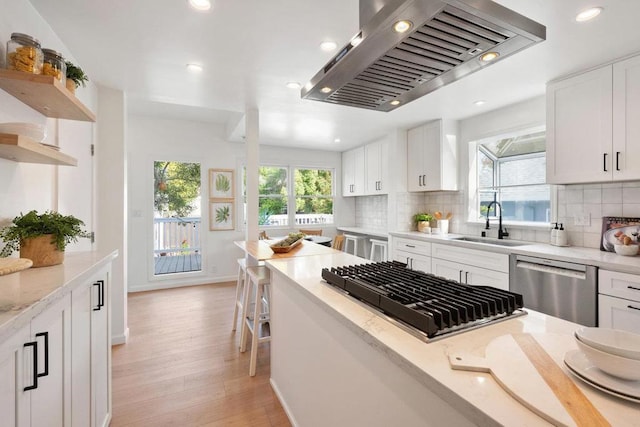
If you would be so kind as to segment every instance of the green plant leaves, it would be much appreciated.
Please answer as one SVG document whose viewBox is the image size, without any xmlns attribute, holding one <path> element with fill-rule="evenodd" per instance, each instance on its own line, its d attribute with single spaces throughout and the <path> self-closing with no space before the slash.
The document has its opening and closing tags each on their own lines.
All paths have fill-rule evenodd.
<svg viewBox="0 0 640 427">
<path fill-rule="evenodd" d="M 227 222 L 230 216 L 230 210 L 229 206 L 222 206 L 224 207 L 217 208 L 216 211 L 216 222 L 219 223 L 223 223 Z"/>
<path fill-rule="evenodd" d="M 216 177 L 215 186 L 217 191 L 227 193 L 230 189 L 230 181 L 228 177 L 224 175 L 220 174 Z"/>
</svg>

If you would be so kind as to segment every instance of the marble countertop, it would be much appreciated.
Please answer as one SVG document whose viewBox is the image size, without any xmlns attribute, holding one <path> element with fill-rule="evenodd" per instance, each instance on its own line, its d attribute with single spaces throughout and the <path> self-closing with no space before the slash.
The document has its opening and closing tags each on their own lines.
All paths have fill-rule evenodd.
<svg viewBox="0 0 640 427">
<path fill-rule="evenodd" d="M 384 231 L 368 229 L 359 227 L 344 227 L 340 226 L 336 229 L 347 233 L 360 234 L 364 235 L 377 237 L 385 239 L 388 239 L 390 233 Z"/>
<path fill-rule="evenodd" d="M 522 246 L 509 247 L 472 242 L 455 240 L 456 237 L 463 237 L 462 235 L 450 234 L 444 236 L 427 234 L 413 231 L 411 232 L 389 232 L 391 236 L 410 238 L 435 243 L 442 243 L 467 248 L 487 250 L 498 253 L 525 255 L 596 266 L 600 268 L 633 274 L 640 274 L 640 256 L 624 256 L 591 248 L 577 247 L 559 247 L 548 244 L 522 241 Z"/>
<path fill-rule="evenodd" d="M 18 272 L 0 276 L 0 343 L 31 320 L 49 305 L 68 294 L 76 287 L 84 283 L 98 269 L 110 262 L 117 257 L 117 251 L 107 252 L 90 251 L 92 252 L 66 252 L 63 264 L 49 267 L 31 268 Z"/>
<path fill-rule="evenodd" d="M 448 359 L 449 354 L 466 353 L 484 358 L 484 350 L 493 339 L 506 334 L 526 332 L 534 335 L 558 365 L 570 376 L 562 361 L 566 352 L 577 348 L 572 335 L 579 325 L 529 310 L 527 315 L 515 318 L 426 343 L 405 331 L 361 303 L 345 295 L 322 280 L 320 270 L 324 267 L 360 264 L 369 261 L 344 253 L 339 254 L 267 261 L 268 267 L 276 274 L 282 274 L 298 285 L 309 298 L 347 327 L 354 331 L 372 347 L 372 351 L 379 351 L 478 425 L 506 425 L 535 426 L 549 424 L 517 401 L 501 388 L 490 374 L 451 370 Z M 576 384 L 612 425 L 634 425 L 640 415 L 640 405 L 610 396 L 574 379 Z"/>
</svg>

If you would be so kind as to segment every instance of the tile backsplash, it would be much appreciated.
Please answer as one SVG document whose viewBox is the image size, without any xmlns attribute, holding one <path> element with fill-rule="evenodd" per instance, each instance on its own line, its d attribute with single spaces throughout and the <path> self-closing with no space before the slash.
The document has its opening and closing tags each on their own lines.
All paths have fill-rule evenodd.
<svg viewBox="0 0 640 427">
<path fill-rule="evenodd" d="M 599 248 L 602 220 L 602 216 L 640 217 L 640 180 L 632 182 L 557 186 L 557 221 L 563 224 L 568 233 L 569 245 L 581 247 Z M 397 206 L 395 206 L 396 218 L 388 223 L 388 213 L 387 196 L 356 197 L 356 226 L 384 231 L 390 230 L 405 231 L 416 230 L 412 218 L 415 213 L 426 211 L 432 213 L 439 210 L 444 215 L 450 212 L 452 216 L 449 229 L 450 233 L 473 235 L 479 235 L 485 226 L 466 222 L 467 214 L 465 206 L 466 192 L 409 193 L 398 193 L 395 198 Z M 549 230 L 545 228 L 539 229 L 509 227 L 510 239 L 546 243 L 549 239 Z M 488 232 L 489 236 L 496 237 L 497 227 L 492 226 Z M 583 221 L 587 225 L 575 225 Z"/>
</svg>

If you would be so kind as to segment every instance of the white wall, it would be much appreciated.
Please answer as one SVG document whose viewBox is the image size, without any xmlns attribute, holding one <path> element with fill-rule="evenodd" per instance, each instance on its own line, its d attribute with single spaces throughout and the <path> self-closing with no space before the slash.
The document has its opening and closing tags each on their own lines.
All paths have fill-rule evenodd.
<svg viewBox="0 0 640 427">
<path fill-rule="evenodd" d="M 208 231 L 209 214 L 207 206 L 208 168 L 236 169 L 236 209 L 240 206 L 241 197 L 240 174 L 245 158 L 245 145 L 223 141 L 224 127 L 220 125 L 180 120 L 167 120 L 131 114 L 128 120 L 127 140 L 129 149 L 128 186 L 129 257 L 128 262 L 128 290 L 133 291 L 235 280 L 237 269 L 236 259 L 244 255 L 232 242 L 246 239 L 238 211 L 235 231 Z M 203 235 L 202 244 L 202 272 L 171 275 L 153 276 L 152 263 L 153 197 L 153 161 L 168 160 L 201 163 L 203 203 L 202 224 Z M 336 189 L 341 188 L 341 155 L 336 152 L 283 148 L 260 145 L 260 163 L 264 164 L 335 168 Z M 353 223 L 353 201 L 337 197 L 334 204 L 336 224 Z M 269 235 L 281 235 L 293 229 L 270 230 Z M 335 227 L 326 227 L 324 235 L 335 235 Z"/>
</svg>

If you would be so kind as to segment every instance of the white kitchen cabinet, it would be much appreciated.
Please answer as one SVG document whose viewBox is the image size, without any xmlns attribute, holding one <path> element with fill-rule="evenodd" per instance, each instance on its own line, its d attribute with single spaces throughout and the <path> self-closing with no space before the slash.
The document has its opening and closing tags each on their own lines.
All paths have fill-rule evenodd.
<svg viewBox="0 0 640 427">
<path fill-rule="evenodd" d="M 640 147 L 637 143 L 640 133 L 640 124 L 637 119 L 640 109 L 640 57 L 635 57 L 599 68 L 573 77 L 547 84 L 547 183 L 563 184 L 631 180 L 640 179 L 640 165 L 634 161 L 640 154 Z"/>
<path fill-rule="evenodd" d="M 392 259 L 406 264 L 411 269 L 427 273 L 431 273 L 431 243 L 413 239 L 393 237 L 392 241 L 393 252 Z"/>
<path fill-rule="evenodd" d="M 13 426 L 46 427 L 69 426 L 71 402 L 71 369 L 70 300 L 68 295 L 47 308 L 31 320 L 30 324 L 24 327 L 6 341 L 0 347 L 0 408 L 2 416 L 2 425 Z"/>
<path fill-rule="evenodd" d="M 387 164 L 388 154 L 388 143 L 385 141 L 378 141 L 365 146 L 365 172 L 366 176 L 365 185 L 365 192 L 367 195 L 388 194 L 388 168 Z"/>
<path fill-rule="evenodd" d="M 509 290 L 509 255 L 505 254 L 434 243 L 431 250 L 432 260 L 432 273 L 439 276 L 471 285 L 481 285 L 492 286 L 504 290 Z"/>
<path fill-rule="evenodd" d="M 599 283 L 598 287 L 599 319 L 598 326 L 605 328 L 621 329 L 640 334 L 640 276 L 629 274 L 610 271 L 601 269 L 598 274 Z"/>
<path fill-rule="evenodd" d="M 342 173 L 343 189 L 342 193 L 344 197 L 364 195 L 365 186 L 365 151 L 364 147 L 358 147 L 358 148 L 351 150 L 342 153 Z"/>
<path fill-rule="evenodd" d="M 105 267 L 93 276 L 84 286 L 80 286 L 72 292 L 72 310 L 73 314 L 72 333 L 73 382 L 72 387 L 74 397 L 72 410 L 73 414 L 73 426 L 107 426 L 111 417 L 111 386 L 110 373 L 111 369 L 110 326 L 109 294 L 110 284 L 110 267 Z"/>
<path fill-rule="evenodd" d="M 408 130 L 407 186 L 409 192 L 458 190 L 457 181 L 457 127 L 454 121 L 438 120 L 415 128 Z"/>
</svg>

